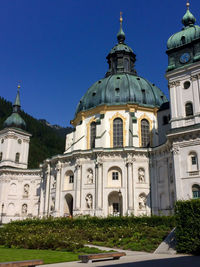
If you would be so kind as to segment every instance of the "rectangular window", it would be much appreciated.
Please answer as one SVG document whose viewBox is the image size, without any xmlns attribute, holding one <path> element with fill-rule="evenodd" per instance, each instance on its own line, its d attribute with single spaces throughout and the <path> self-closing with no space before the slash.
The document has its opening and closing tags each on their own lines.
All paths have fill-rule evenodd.
<svg viewBox="0 0 200 267">
<path fill-rule="evenodd" d="M 69 177 L 69 183 L 74 183 L 74 177 L 75 176 L 71 175 Z"/>
<path fill-rule="evenodd" d="M 117 172 L 112 172 L 112 180 L 118 180 L 119 178 L 119 173 Z"/>
<path fill-rule="evenodd" d="M 191 157 L 192 165 L 196 165 L 197 163 L 196 157 L 194 156 Z"/>
</svg>

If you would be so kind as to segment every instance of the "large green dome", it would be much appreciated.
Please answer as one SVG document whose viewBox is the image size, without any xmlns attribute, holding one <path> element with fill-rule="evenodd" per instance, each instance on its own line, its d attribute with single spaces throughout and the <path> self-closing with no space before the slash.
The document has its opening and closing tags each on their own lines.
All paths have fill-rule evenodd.
<svg viewBox="0 0 200 267">
<path fill-rule="evenodd" d="M 101 105 L 116 105 L 135 104 L 139 104 L 140 106 L 153 107 L 160 107 L 163 103 L 168 102 L 168 100 L 162 91 L 157 87 L 153 84 L 147 80 L 141 77 L 131 74 L 124 73 L 118 74 L 111 75 L 105 78 L 98 81 L 92 85 L 81 99 L 78 105 L 76 110 L 76 114 L 81 111 L 88 110 Z"/>
<path fill-rule="evenodd" d="M 118 44 L 113 47 L 107 56 L 107 60 L 109 67 L 105 77 L 92 85 L 81 99 L 78 105 L 76 110 L 76 114 L 82 111 L 88 110 L 94 108 L 98 106 L 104 105 L 111 106 L 116 105 L 137 104 L 141 106 L 152 107 L 160 107 L 163 103 L 168 102 L 168 100 L 161 90 L 153 84 L 147 80 L 143 78 L 138 76 L 134 66 L 136 59 L 136 57 L 132 49 L 124 43 L 125 39 L 125 34 L 122 28 L 122 19 L 120 16 L 120 28 L 118 34 L 117 33 Z"/>
</svg>

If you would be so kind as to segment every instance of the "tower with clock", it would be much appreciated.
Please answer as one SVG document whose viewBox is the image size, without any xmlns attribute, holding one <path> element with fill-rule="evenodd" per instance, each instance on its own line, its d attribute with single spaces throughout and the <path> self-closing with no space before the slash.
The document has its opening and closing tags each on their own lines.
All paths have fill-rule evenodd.
<svg viewBox="0 0 200 267">
<path fill-rule="evenodd" d="M 176 193 L 177 199 L 187 199 L 193 189 L 193 185 L 200 188 L 199 178 L 200 154 L 200 71 L 200 27 L 195 24 L 196 20 L 189 8 L 190 4 L 187 2 L 187 10 L 182 19 L 183 27 L 181 31 L 172 35 L 169 39 L 167 44 L 168 66 L 166 73 L 166 77 L 169 83 L 171 115 L 171 130 L 168 137 L 171 142 L 172 146 L 174 165 L 176 189 Z"/>
</svg>

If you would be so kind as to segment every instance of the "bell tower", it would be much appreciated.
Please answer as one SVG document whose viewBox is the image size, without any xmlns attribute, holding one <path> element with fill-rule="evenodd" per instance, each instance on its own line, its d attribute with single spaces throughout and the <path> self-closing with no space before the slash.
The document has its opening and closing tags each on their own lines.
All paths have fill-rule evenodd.
<svg viewBox="0 0 200 267">
<path fill-rule="evenodd" d="M 167 43 L 168 66 L 166 76 L 169 82 L 170 97 L 171 109 L 171 127 L 174 128 L 186 127 L 192 125 L 199 124 L 200 122 L 200 61 L 200 27 L 197 25 L 195 25 L 196 20 L 192 13 L 190 12 L 189 7 L 189 3 L 187 3 L 187 10 L 185 14 L 182 19 L 183 27 L 181 31 L 172 35 L 169 39 Z"/>
<path fill-rule="evenodd" d="M 176 196 L 176 200 L 192 199 L 195 195 L 193 191 L 196 185 L 200 185 L 200 104 L 200 27 L 195 24 L 196 20 L 189 8 L 190 4 L 187 1 L 187 9 L 185 14 L 182 19 L 183 27 L 181 31 L 172 35 L 169 39 L 167 43 L 168 67 L 166 73 L 166 77 L 169 83 L 171 116 L 171 129 L 167 136 L 172 146 L 172 151 L 174 166 L 174 180 Z"/>
<path fill-rule="evenodd" d="M 0 131 L 0 167 L 9 167 L 16 168 L 27 169 L 28 161 L 29 146 L 30 138 L 31 134 L 25 131 L 26 127 L 26 123 L 22 118 L 20 114 L 20 96 L 19 92 L 20 86 L 18 86 L 17 96 L 13 105 L 13 111 L 11 115 L 5 120 L 4 125 L 4 129 Z"/>
</svg>

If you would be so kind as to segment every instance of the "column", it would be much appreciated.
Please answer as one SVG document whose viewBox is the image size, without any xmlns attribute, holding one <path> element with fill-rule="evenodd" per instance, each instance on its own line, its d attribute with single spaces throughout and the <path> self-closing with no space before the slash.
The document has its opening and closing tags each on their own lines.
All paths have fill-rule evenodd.
<svg viewBox="0 0 200 267">
<path fill-rule="evenodd" d="M 80 209 L 81 205 L 81 165 L 77 164 L 76 167 L 76 194 L 75 199 L 76 197 L 75 202 L 75 209 L 78 210 Z"/>
<path fill-rule="evenodd" d="M 46 177 L 46 181 L 45 196 L 45 215 L 48 215 L 49 205 L 49 201 L 50 185 L 50 165 L 47 166 Z"/>
<path fill-rule="evenodd" d="M 39 216 L 41 216 L 41 218 L 44 214 L 44 176 L 42 172 L 41 175 L 41 187 L 39 199 Z"/>
<path fill-rule="evenodd" d="M 56 180 L 56 190 L 55 205 L 55 216 L 59 216 L 60 214 L 60 197 L 61 191 L 60 193 L 61 189 L 60 191 L 61 179 L 61 169 L 62 165 L 59 161 L 56 166 L 57 175 Z"/>
<path fill-rule="evenodd" d="M 98 209 L 102 209 L 102 199 L 103 201 L 102 197 L 103 191 L 102 193 L 103 189 L 102 191 L 103 185 L 102 174 L 102 170 L 103 166 L 102 163 L 98 163 L 97 167 L 98 166 L 97 172 L 98 170 L 97 179 L 98 179 L 97 182 L 97 207 Z"/>
<path fill-rule="evenodd" d="M 133 164 L 132 161 L 127 161 L 127 182 L 128 198 L 128 211 L 129 213 L 133 213 L 134 208 L 133 205 L 133 180 L 132 165 Z"/>
</svg>

